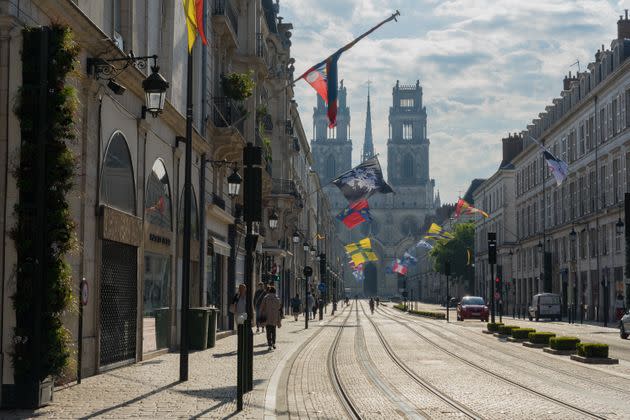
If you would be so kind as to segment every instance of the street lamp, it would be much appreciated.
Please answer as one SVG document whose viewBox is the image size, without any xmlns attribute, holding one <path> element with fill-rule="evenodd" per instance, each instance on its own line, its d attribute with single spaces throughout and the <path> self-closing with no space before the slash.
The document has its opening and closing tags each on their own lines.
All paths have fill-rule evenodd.
<svg viewBox="0 0 630 420">
<path fill-rule="evenodd" d="M 305 252 L 309 252 L 310 248 L 310 245 L 306 242 L 304 242 L 303 245 L 303 249 Z"/>
<path fill-rule="evenodd" d="M 294 231 L 292 239 L 294 244 L 295 244 L 299 243 L 300 239 L 300 236 L 298 232 L 296 231 Z"/>
<path fill-rule="evenodd" d="M 622 235 L 624 232 L 624 224 L 620 217 L 619 216 L 617 223 L 615 224 L 616 230 L 616 234 L 618 235 Z"/>
<path fill-rule="evenodd" d="M 228 195 L 233 198 L 239 195 L 241 183 L 242 183 L 242 179 L 238 172 L 237 167 L 233 167 L 233 173 L 227 178 L 228 186 Z"/>
<path fill-rule="evenodd" d="M 314 247 L 310 247 L 310 252 L 311 256 L 313 256 L 314 257 L 316 253 L 316 251 Z"/>
<path fill-rule="evenodd" d="M 146 98 L 146 104 L 142 109 L 142 114 L 143 120 L 146 116 L 147 111 L 155 118 L 161 113 L 164 107 L 166 96 L 165 94 L 169 84 L 159 72 L 159 66 L 155 65 L 151 67 L 152 72 L 142 83 Z"/>
<path fill-rule="evenodd" d="M 542 254 L 543 250 L 543 245 L 541 241 L 540 240 L 537 246 L 538 252 L 541 252 Z"/>
<path fill-rule="evenodd" d="M 270 229 L 274 230 L 277 228 L 279 219 L 277 214 L 274 209 L 271 215 L 270 215 L 268 220 Z"/>
</svg>

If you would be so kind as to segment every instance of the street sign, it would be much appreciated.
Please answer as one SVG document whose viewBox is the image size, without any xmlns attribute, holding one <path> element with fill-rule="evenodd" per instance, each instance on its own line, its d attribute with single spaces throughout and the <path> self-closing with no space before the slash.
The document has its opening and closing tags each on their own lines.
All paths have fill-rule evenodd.
<svg viewBox="0 0 630 420">
<path fill-rule="evenodd" d="M 303 270 L 303 274 L 306 276 L 311 276 L 313 273 L 313 271 L 311 267 L 309 266 L 305 266 Z"/>
<path fill-rule="evenodd" d="M 86 280 L 82 280 L 80 283 L 80 292 L 81 304 L 82 306 L 86 306 L 88 302 L 89 290 L 88 284 Z"/>
<path fill-rule="evenodd" d="M 319 283 L 318 288 L 320 291 L 321 292 L 325 292 L 327 288 L 325 283 Z"/>
</svg>

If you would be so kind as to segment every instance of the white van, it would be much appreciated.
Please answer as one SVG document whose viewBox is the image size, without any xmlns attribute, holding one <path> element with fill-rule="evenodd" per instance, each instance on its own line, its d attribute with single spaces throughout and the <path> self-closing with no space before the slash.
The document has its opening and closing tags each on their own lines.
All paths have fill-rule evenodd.
<svg viewBox="0 0 630 420">
<path fill-rule="evenodd" d="M 529 307 L 529 319 L 531 322 L 534 318 L 537 322 L 541 318 L 548 318 L 554 320 L 561 320 L 561 300 L 560 295 L 551 293 L 541 293 L 533 296 L 532 301 Z"/>
</svg>

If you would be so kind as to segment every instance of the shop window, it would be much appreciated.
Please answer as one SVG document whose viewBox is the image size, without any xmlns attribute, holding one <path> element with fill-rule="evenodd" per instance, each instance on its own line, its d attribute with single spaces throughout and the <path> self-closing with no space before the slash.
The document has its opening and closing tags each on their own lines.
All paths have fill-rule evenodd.
<svg viewBox="0 0 630 420">
<path fill-rule="evenodd" d="M 193 189 L 191 196 L 191 234 L 193 240 L 199 240 L 199 233 L 198 212 L 196 196 Z M 178 213 L 178 231 L 181 233 L 184 229 L 184 213 L 183 209 L 184 205 L 184 192 L 182 191 L 180 198 Z"/>
<path fill-rule="evenodd" d="M 153 165 L 151 172 L 148 176 L 145 203 L 146 220 L 152 224 L 168 230 L 172 230 L 172 204 L 170 190 L 170 185 L 166 168 L 162 160 L 158 158 Z"/>
<path fill-rule="evenodd" d="M 122 133 L 116 132 L 112 137 L 108 145 L 104 159 L 101 178 L 100 193 L 101 202 L 122 211 L 135 214 L 135 186 L 132 163 L 130 154 L 126 140 Z"/>
</svg>

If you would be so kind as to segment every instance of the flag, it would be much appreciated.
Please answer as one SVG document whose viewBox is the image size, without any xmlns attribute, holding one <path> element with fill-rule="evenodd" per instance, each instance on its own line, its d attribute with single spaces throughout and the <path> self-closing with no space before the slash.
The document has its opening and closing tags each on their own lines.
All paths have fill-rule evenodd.
<svg viewBox="0 0 630 420">
<path fill-rule="evenodd" d="M 393 272 L 398 274 L 405 275 L 407 274 L 407 268 L 404 264 L 400 263 L 402 262 L 398 259 L 397 258 L 393 266 Z"/>
<path fill-rule="evenodd" d="M 316 239 L 318 240 L 322 240 L 326 238 L 327 237 L 323 234 L 317 233 L 316 235 Z"/>
<path fill-rule="evenodd" d="M 549 169 L 553 175 L 555 179 L 558 187 L 568 175 L 568 164 L 563 160 L 557 157 L 547 148 L 537 140 L 530 136 L 530 139 L 539 146 L 539 147 L 543 152 L 543 156 L 546 162 Z"/>
<path fill-rule="evenodd" d="M 424 238 L 427 239 L 445 239 L 449 240 L 454 238 L 453 234 L 449 232 L 444 231 L 443 228 L 435 223 L 432 223 Z"/>
<path fill-rule="evenodd" d="M 337 63 L 342 53 L 350 49 L 359 41 L 373 32 L 381 26 L 390 21 L 395 19 L 400 14 L 397 10 L 396 13 L 381 22 L 363 34 L 341 48 L 324 60 L 313 66 L 300 76 L 294 82 L 304 78 L 316 91 L 324 100 L 328 106 L 327 114 L 329 121 L 329 127 L 333 128 L 336 124 L 338 87 L 338 76 Z"/>
<path fill-rule="evenodd" d="M 467 266 L 470 266 L 472 261 L 472 254 L 470 249 L 468 249 L 466 250 L 467 254 Z"/>
<path fill-rule="evenodd" d="M 433 245 L 423 239 L 420 240 L 420 241 L 416 243 L 415 247 L 417 248 L 422 247 L 427 249 L 430 250 L 433 248 Z"/>
<path fill-rule="evenodd" d="M 207 40 L 205 36 L 203 17 L 204 0 L 182 0 L 186 19 L 187 30 L 188 48 L 190 54 L 197 36 L 200 35 L 204 45 L 207 45 Z"/>
<path fill-rule="evenodd" d="M 470 215 L 475 213 L 479 213 L 486 218 L 490 216 L 485 212 L 472 206 L 467 202 L 461 198 L 460 198 L 457 203 L 455 210 L 455 215 L 458 219 L 461 214 L 465 214 Z"/>
<path fill-rule="evenodd" d="M 407 266 L 412 265 L 416 265 L 418 261 L 417 258 L 412 255 L 408 252 L 406 252 L 403 254 L 402 263 Z"/>
<path fill-rule="evenodd" d="M 160 196 L 157 201 L 156 204 L 148 208 L 147 211 L 157 211 L 161 214 L 163 214 L 165 209 L 165 200 L 164 196 Z"/>
<path fill-rule="evenodd" d="M 356 203 L 362 200 L 366 200 L 375 193 L 381 193 L 385 194 L 393 192 L 392 188 L 387 184 L 383 177 L 382 171 L 377 156 L 363 162 L 332 181 L 342 192 L 347 200 L 351 203 Z"/>
<path fill-rule="evenodd" d="M 355 266 L 362 264 L 368 261 L 378 261 L 378 258 L 374 252 L 372 251 L 370 239 L 368 238 L 364 238 L 358 242 L 345 245 L 345 250 L 347 254 L 351 259 Z"/>
<path fill-rule="evenodd" d="M 543 151 L 543 156 L 546 162 L 556 181 L 557 186 L 560 186 L 568 174 L 568 164 L 561 159 L 555 157 L 552 153 L 547 150 Z"/>
<path fill-rule="evenodd" d="M 372 220 L 369 211 L 369 206 L 367 200 L 359 200 L 359 201 L 349 206 L 337 215 L 336 218 L 344 223 L 348 229 L 352 229 L 362 223 L 366 221 Z"/>
</svg>

